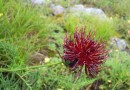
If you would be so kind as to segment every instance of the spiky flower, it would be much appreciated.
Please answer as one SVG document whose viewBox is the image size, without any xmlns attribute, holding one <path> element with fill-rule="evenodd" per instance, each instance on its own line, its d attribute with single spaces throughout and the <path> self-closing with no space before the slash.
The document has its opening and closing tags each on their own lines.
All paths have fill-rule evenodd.
<svg viewBox="0 0 130 90">
<path fill-rule="evenodd" d="M 105 45 L 106 46 L 104 42 L 100 44 L 99 42 L 94 39 L 95 37 L 95 32 L 94 34 L 91 30 L 87 36 L 86 34 L 86 30 L 87 29 L 83 28 L 79 30 L 77 29 L 79 28 L 76 28 L 76 32 L 75 32 L 73 37 L 66 35 L 66 36 L 64 40 L 64 44 L 63 46 L 64 50 L 63 61 L 64 59 L 67 63 L 68 61 L 68 65 L 73 71 L 77 71 L 78 68 L 78 75 L 79 77 L 82 71 L 83 66 L 85 66 L 85 73 L 90 76 L 93 77 L 95 77 L 98 73 L 100 70 L 101 65 L 105 62 L 105 60 L 107 57 L 107 50 L 105 49 Z"/>
</svg>

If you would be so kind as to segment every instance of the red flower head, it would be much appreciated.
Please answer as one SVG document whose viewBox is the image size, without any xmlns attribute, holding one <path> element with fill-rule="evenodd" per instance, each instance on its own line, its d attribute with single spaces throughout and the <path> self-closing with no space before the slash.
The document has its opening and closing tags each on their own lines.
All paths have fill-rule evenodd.
<svg viewBox="0 0 130 90">
<path fill-rule="evenodd" d="M 64 51 L 63 60 L 68 61 L 66 62 L 70 62 L 68 64 L 73 71 L 76 71 L 77 68 L 79 71 L 79 75 L 81 74 L 83 66 L 85 66 L 85 73 L 90 76 L 93 77 L 95 77 L 98 73 L 100 71 L 100 67 L 104 62 L 107 57 L 107 52 L 108 52 L 105 48 L 105 44 L 104 42 L 100 44 L 98 41 L 94 40 L 94 38 L 95 34 L 91 32 L 90 31 L 88 35 L 86 35 L 86 30 L 87 29 L 83 28 L 80 30 L 79 31 L 77 27 L 75 34 L 74 32 L 74 37 L 68 37 L 67 34 L 64 40 L 64 46 L 63 44 Z"/>
</svg>

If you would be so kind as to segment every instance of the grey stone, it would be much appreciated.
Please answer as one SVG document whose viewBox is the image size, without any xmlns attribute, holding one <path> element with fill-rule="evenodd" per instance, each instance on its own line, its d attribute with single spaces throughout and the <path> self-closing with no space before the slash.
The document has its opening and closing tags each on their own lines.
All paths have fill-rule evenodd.
<svg viewBox="0 0 130 90">
<path fill-rule="evenodd" d="M 78 13 L 79 15 L 84 14 L 93 15 L 91 16 L 96 16 L 102 19 L 107 19 L 107 17 L 103 11 L 102 9 L 94 8 L 87 8 L 85 7 L 81 4 L 77 5 L 74 5 L 74 6 L 70 8 L 70 11 L 74 13 Z"/>
<path fill-rule="evenodd" d="M 54 6 L 56 5 L 52 4 L 51 7 L 53 11 L 54 15 L 58 15 L 63 13 L 66 12 L 65 8 L 60 5 Z"/>
<path fill-rule="evenodd" d="M 44 4 L 45 2 L 45 0 L 32 0 L 30 1 L 34 4 Z"/>
<path fill-rule="evenodd" d="M 94 16 L 97 16 L 103 19 L 107 19 L 107 17 L 103 11 L 102 9 L 94 8 L 85 8 L 86 13 Z"/>
<path fill-rule="evenodd" d="M 69 11 L 75 12 L 82 13 L 80 12 L 85 12 L 85 7 L 81 4 L 77 5 L 75 5 L 69 9 L 71 10 Z"/>
<path fill-rule="evenodd" d="M 125 40 L 117 38 L 118 37 L 114 37 L 113 39 L 112 37 L 112 45 L 113 45 L 119 49 L 120 50 L 125 50 L 128 45 Z"/>
</svg>

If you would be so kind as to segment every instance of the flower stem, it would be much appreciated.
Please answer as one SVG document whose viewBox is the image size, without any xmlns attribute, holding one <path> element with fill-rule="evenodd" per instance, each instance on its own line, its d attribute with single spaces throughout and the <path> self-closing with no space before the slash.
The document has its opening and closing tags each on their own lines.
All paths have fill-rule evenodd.
<svg viewBox="0 0 130 90">
<path fill-rule="evenodd" d="M 0 72 L 8 72 L 19 71 L 26 70 L 39 68 L 43 67 L 47 67 L 59 64 L 63 63 L 61 62 L 57 62 L 59 63 L 56 63 L 44 65 L 33 66 L 22 68 L 12 69 L 4 68 L 0 68 Z"/>
</svg>

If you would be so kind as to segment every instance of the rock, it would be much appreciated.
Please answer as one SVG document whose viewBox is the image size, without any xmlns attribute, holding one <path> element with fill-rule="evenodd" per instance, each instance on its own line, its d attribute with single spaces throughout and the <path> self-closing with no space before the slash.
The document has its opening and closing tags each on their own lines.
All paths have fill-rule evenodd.
<svg viewBox="0 0 130 90">
<path fill-rule="evenodd" d="M 32 0 L 30 1 L 34 4 L 44 4 L 45 2 L 45 0 Z"/>
<path fill-rule="evenodd" d="M 125 50 L 125 49 L 127 46 L 126 42 L 124 41 L 126 40 L 121 40 L 117 42 L 118 48 L 121 50 Z"/>
<path fill-rule="evenodd" d="M 65 8 L 60 5 L 54 6 L 56 5 L 52 4 L 51 7 L 53 11 L 54 15 L 58 15 L 66 12 Z"/>
<path fill-rule="evenodd" d="M 102 19 L 107 19 L 107 17 L 103 11 L 102 9 L 94 8 L 85 8 L 85 11 L 86 13 L 91 15 L 100 17 Z"/>
<path fill-rule="evenodd" d="M 80 13 L 85 11 L 85 7 L 81 4 L 77 5 L 75 5 L 69 9 L 71 10 L 69 11 Z"/>
<path fill-rule="evenodd" d="M 123 50 L 124 51 L 128 46 L 128 45 L 125 40 L 117 38 L 118 37 L 114 37 L 113 39 L 112 37 L 112 44 L 113 46 L 118 48 L 119 50 Z"/>
<path fill-rule="evenodd" d="M 70 11 L 74 13 L 78 13 L 79 15 L 82 14 L 86 14 L 99 17 L 99 18 L 103 19 L 107 19 L 107 17 L 103 11 L 102 9 L 94 8 L 87 8 L 85 7 L 81 4 L 77 5 L 74 5 L 74 6 L 70 8 Z"/>
</svg>

